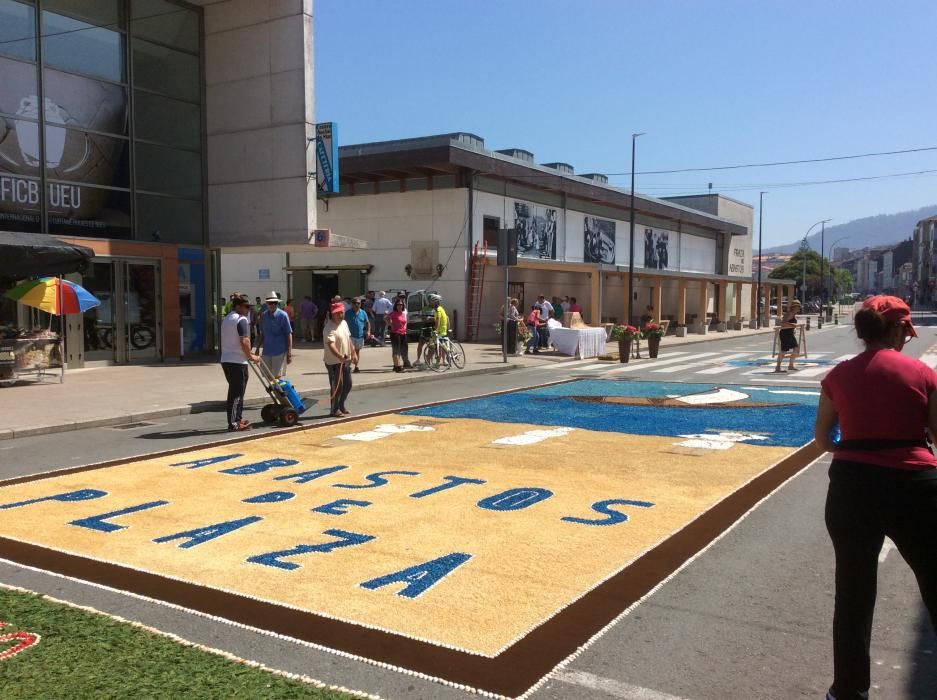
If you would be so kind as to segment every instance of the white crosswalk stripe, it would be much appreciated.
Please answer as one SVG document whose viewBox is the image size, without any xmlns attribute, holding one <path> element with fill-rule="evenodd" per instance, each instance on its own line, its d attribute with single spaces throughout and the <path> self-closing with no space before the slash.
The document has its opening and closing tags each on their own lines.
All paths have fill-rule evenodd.
<svg viewBox="0 0 937 700">
<path fill-rule="evenodd" d="M 709 352 L 705 353 L 698 353 L 689 357 L 679 357 L 667 359 L 661 361 L 659 357 L 653 364 L 639 363 L 633 365 L 629 364 L 612 371 L 608 374 L 613 374 L 637 371 L 647 369 L 655 371 L 654 368 L 664 364 L 671 364 L 704 357 L 709 357 L 721 354 L 716 352 Z"/>
<path fill-rule="evenodd" d="M 696 367 L 700 367 L 712 364 L 712 360 L 702 360 L 704 361 L 692 362 L 686 364 L 673 366 L 662 369 L 652 370 L 656 373 L 670 373 L 677 372 Z M 749 352 L 738 353 L 722 356 L 718 361 L 723 361 L 748 357 L 755 353 Z"/>
<path fill-rule="evenodd" d="M 618 368 L 618 365 L 597 365 L 593 362 L 590 362 L 586 365 L 573 368 L 571 371 L 576 372 L 584 372 L 607 371 Z M 684 351 L 664 353 L 659 355 L 658 360 L 668 358 L 679 356 L 684 356 L 691 353 Z"/>
</svg>

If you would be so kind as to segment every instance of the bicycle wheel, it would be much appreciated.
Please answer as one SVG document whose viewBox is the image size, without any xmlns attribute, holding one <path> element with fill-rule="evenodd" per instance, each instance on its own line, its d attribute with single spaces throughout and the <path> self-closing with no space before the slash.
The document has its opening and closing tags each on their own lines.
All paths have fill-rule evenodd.
<svg viewBox="0 0 937 700">
<path fill-rule="evenodd" d="M 424 348 L 423 359 L 426 366 L 431 370 L 437 372 L 443 372 L 449 369 L 449 364 L 445 362 L 441 356 L 444 352 L 444 348 L 429 344 Z"/>
<path fill-rule="evenodd" d="M 461 344 L 456 341 L 450 341 L 450 350 L 449 355 L 451 360 L 451 364 L 455 366 L 458 370 L 464 368 L 465 364 L 465 353 Z"/>
</svg>

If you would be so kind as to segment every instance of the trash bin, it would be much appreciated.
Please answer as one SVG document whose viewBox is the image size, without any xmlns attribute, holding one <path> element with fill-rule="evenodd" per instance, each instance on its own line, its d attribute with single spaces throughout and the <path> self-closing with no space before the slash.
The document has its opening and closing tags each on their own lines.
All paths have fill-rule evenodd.
<svg viewBox="0 0 937 700">
<path fill-rule="evenodd" d="M 508 319 L 506 325 L 507 333 L 506 354 L 515 354 L 517 351 L 517 321 Z"/>
</svg>

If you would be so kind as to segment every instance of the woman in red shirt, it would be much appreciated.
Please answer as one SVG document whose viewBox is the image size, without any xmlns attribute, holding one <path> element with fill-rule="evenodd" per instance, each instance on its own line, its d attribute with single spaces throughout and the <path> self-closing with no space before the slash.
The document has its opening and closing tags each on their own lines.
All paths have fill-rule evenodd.
<svg viewBox="0 0 937 700">
<path fill-rule="evenodd" d="M 865 345 L 865 352 L 836 366 L 823 381 L 815 429 L 816 444 L 834 453 L 824 519 L 835 550 L 836 568 L 833 630 L 834 678 L 827 700 L 867 700 L 870 683 L 870 640 L 877 589 L 878 556 L 886 536 L 892 539 L 914 572 L 933 625 L 937 630 L 937 461 L 928 444 L 937 430 L 937 373 L 921 362 L 900 354 L 906 342 L 916 336 L 908 306 L 895 296 L 879 296 L 868 299 L 855 317 L 855 331 Z M 831 435 L 839 424 L 841 439 L 834 443 Z"/>
</svg>

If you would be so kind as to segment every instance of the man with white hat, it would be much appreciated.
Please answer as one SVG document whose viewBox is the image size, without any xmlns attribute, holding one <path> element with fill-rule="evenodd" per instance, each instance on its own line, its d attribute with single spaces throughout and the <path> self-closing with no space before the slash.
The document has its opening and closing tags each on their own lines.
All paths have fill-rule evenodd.
<svg viewBox="0 0 937 700">
<path fill-rule="evenodd" d="M 279 308 L 280 299 L 276 292 L 272 292 L 265 300 L 266 307 L 259 318 L 260 338 L 258 342 L 258 348 L 263 350 L 262 360 L 276 377 L 285 376 L 287 365 L 292 362 L 293 331 L 288 315 L 284 310 Z"/>
</svg>

